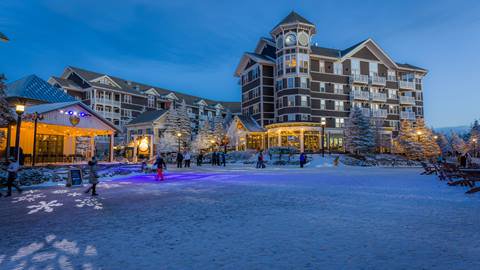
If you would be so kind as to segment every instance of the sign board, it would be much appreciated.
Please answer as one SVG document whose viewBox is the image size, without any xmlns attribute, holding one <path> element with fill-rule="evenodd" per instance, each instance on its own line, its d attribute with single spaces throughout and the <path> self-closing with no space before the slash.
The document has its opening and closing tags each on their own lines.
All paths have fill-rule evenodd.
<svg viewBox="0 0 480 270">
<path fill-rule="evenodd" d="M 69 175 L 68 179 L 67 186 L 81 185 L 82 183 L 82 173 L 81 169 L 75 168 L 73 168 L 69 170 Z"/>
</svg>

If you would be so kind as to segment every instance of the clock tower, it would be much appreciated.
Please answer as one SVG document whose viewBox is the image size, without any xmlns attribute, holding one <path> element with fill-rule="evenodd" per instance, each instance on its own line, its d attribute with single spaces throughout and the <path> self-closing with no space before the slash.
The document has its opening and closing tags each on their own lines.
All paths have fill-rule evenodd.
<svg viewBox="0 0 480 270">
<path fill-rule="evenodd" d="M 310 56 L 311 50 L 310 45 L 312 36 L 316 33 L 315 25 L 293 11 L 277 25 L 273 29 L 270 33 L 276 45 L 275 86 L 275 103 L 276 123 L 289 122 L 311 122 L 310 77 Z"/>
</svg>

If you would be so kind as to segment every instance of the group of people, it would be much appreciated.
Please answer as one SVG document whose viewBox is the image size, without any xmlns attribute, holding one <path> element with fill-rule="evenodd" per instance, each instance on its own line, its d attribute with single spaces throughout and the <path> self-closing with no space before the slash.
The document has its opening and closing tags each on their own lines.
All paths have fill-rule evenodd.
<svg viewBox="0 0 480 270">
<path fill-rule="evenodd" d="M 218 152 L 214 151 L 213 153 L 212 151 L 211 161 L 211 165 L 214 166 L 222 166 L 220 165 L 226 166 L 226 156 L 225 152 Z"/>
<path fill-rule="evenodd" d="M 176 161 L 177 163 L 177 168 L 181 168 L 184 166 L 185 168 L 189 168 L 191 163 L 191 153 L 188 151 L 186 151 L 182 153 L 181 152 L 177 153 Z"/>
<path fill-rule="evenodd" d="M 265 156 L 263 152 L 263 150 L 258 150 L 256 158 L 257 156 L 256 168 L 266 168 L 265 161 Z M 302 152 L 299 157 L 299 163 L 301 168 L 303 168 L 308 161 L 308 159 L 307 155 L 303 152 Z M 271 152 L 267 153 L 269 154 L 270 160 L 272 160 L 272 154 Z M 291 155 L 289 155 L 289 160 L 290 162 Z"/>
</svg>

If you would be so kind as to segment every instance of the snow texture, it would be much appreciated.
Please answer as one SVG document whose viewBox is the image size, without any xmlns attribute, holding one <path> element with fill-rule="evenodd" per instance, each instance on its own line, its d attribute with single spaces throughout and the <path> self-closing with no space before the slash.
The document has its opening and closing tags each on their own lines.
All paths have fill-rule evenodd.
<svg viewBox="0 0 480 270">
<path fill-rule="evenodd" d="M 52 193 L 66 188 L 46 187 L 32 194 L 44 194 L 46 198 L 31 210 L 39 209 L 35 215 L 29 215 L 26 209 L 31 203 L 27 201 L 12 202 L 16 198 L 0 198 L 0 211 L 5 218 L 0 220 L 0 231 L 7 232 L 0 242 L 0 269 L 480 269 L 480 237 L 480 199 L 479 195 L 465 196 L 463 187 L 449 187 L 435 177 L 419 175 L 420 169 L 393 168 L 329 167 L 327 157 L 303 169 L 271 167 L 256 169 L 251 166 L 203 167 L 190 170 L 168 171 L 164 182 L 155 182 L 153 175 L 136 175 L 117 178 L 107 183 L 119 185 L 114 188 L 98 188 L 99 197 L 92 197 L 83 193 L 83 187 L 71 187 L 68 193 Z M 102 203 L 103 210 L 95 209 L 95 203 Z M 79 197 L 68 196 L 74 192 L 81 193 Z"/>
</svg>

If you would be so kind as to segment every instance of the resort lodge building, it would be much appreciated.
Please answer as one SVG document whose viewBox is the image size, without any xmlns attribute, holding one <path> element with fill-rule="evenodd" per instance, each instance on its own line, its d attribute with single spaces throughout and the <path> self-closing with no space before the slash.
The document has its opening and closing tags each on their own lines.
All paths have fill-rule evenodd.
<svg viewBox="0 0 480 270">
<path fill-rule="evenodd" d="M 345 123 L 352 107 L 359 107 L 365 116 L 371 117 L 372 121 L 380 128 L 384 139 L 389 142 L 397 135 L 401 120 L 415 121 L 418 117 L 423 117 L 423 88 L 422 79 L 428 72 L 424 69 L 408 64 L 397 63 L 388 55 L 370 37 L 346 49 L 325 48 L 312 43 L 312 38 L 317 32 L 315 25 L 293 11 L 271 30 L 270 37 L 261 37 L 253 52 L 248 52 L 243 55 L 234 73 L 239 79 L 242 93 L 241 106 L 242 119 L 236 118 L 237 122 L 247 121 L 244 117 L 251 118 L 262 128 L 250 131 L 244 127 L 253 126 L 249 123 L 237 125 L 245 136 L 242 138 L 240 148 L 264 148 L 277 146 L 294 147 L 301 151 L 316 152 L 321 148 L 322 123 L 324 125 L 325 148 L 332 150 L 342 150 L 344 146 L 344 131 Z"/>
</svg>

